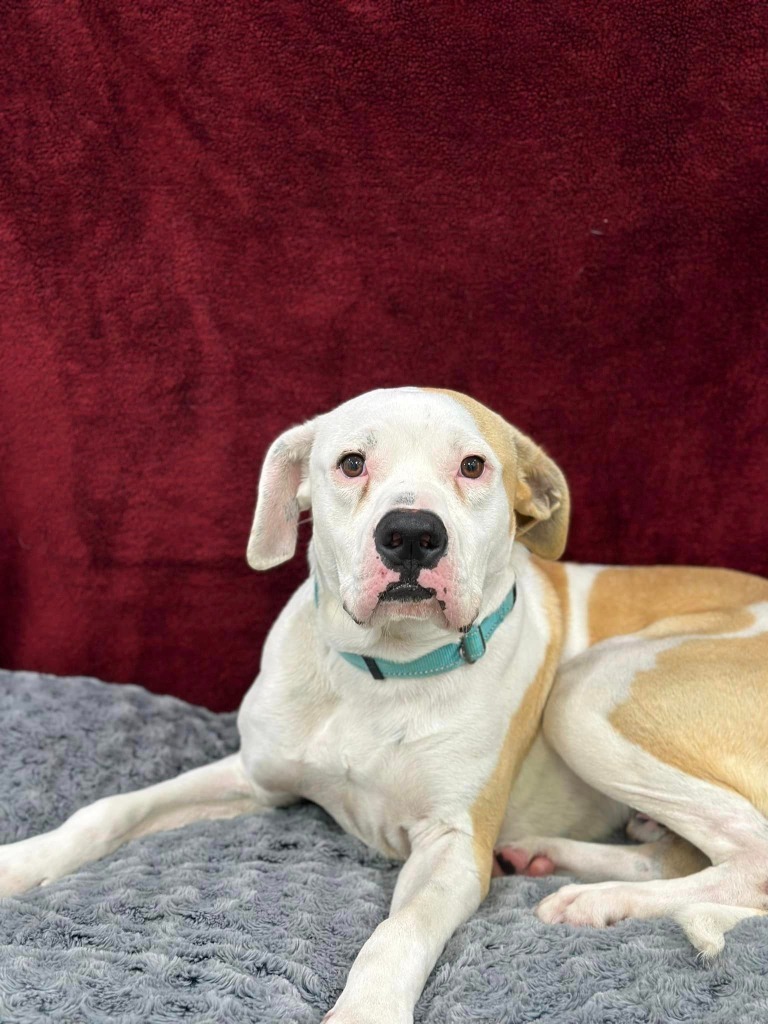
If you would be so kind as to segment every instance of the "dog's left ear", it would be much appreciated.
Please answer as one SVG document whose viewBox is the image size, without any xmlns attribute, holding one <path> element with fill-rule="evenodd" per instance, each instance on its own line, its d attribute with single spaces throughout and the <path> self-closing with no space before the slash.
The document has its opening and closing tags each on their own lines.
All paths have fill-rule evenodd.
<svg viewBox="0 0 768 1024">
<path fill-rule="evenodd" d="M 256 509 L 247 549 L 247 563 L 254 569 L 265 570 L 285 562 L 293 556 L 296 547 L 299 513 L 310 506 L 308 482 L 308 461 L 315 435 L 316 422 L 314 420 L 288 430 L 278 437 L 269 448 L 263 466 L 259 482 Z"/>
<path fill-rule="evenodd" d="M 568 487 L 562 471 L 532 440 L 519 431 L 515 431 L 515 446 L 517 453 L 517 476 L 514 505 L 514 511 L 517 524 L 516 537 L 534 553 L 549 559 L 559 559 L 565 548 L 569 524 L 570 502 Z"/>
</svg>

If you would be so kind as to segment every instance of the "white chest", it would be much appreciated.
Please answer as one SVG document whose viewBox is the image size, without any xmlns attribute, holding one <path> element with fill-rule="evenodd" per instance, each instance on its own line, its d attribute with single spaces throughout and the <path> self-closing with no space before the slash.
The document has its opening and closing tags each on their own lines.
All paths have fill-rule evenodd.
<svg viewBox="0 0 768 1024">
<path fill-rule="evenodd" d="M 347 831 L 390 856 L 406 858 L 410 851 L 410 836 L 420 825 L 438 820 L 463 828 L 474 797 L 492 766 L 494 741 L 477 727 L 471 733 L 472 699 L 464 694 L 457 701 L 385 701 L 344 699 L 308 710 L 305 704 L 283 702 L 272 714 L 263 703 L 254 703 L 253 712 L 240 718 L 244 761 L 250 773 L 262 785 L 299 795 L 320 804 Z"/>
<path fill-rule="evenodd" d="M 512 719 L 543 661 L 548 642 L 547 621 L 535 604 L 530 612 L 522 601 L 498 630 L 482 661 L 428 679 L 414 678 L 372 683 L 360 670 L 343 662 L 318 638 L 311 594 L 291 602 L 265 645 L 261 676 L 245 700 L 239 718 L 244 764 L 256 782 L 274 791 L 308 798 L 324 807 L 346 830 L 389 855 L 406 858 L 410 851 L 410 836 L 426 827 L 472 830 L 472 807 L 496 768 Z M 519 642 L 524 631 L 528 642 Z"/>
<path fill-rule="evenodd" d="M 324 807 L 344 829 L 391 856 L 406 857 L 409 851 L 408 827 L 425 813 L 429 802 L 424 786 L 409 786 L 409 779 L 425 777 L 424 767 L 401 735 L 382 735 L 379 729 L 358 725 L 352 729 L 344 715 L 333 715 L 319 725 L 306 742 L 297 765 L 297 787 L 303 795 Z"/>
</svg>

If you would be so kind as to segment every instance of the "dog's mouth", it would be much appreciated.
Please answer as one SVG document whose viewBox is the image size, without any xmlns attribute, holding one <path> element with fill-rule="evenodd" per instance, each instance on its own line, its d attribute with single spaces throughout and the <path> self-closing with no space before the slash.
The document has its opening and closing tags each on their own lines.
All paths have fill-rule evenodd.
<svg viewBox="0 0 768 1024">
<path fill-rule="evenodd" d="M 436 592 L 433 588 L 426 588 L 414 582 L 397 581 L 389 584 L 379 596 L 379 602 L 405 602 L 412 603 L 425 601 L 434 597 Z"/>
</svg>

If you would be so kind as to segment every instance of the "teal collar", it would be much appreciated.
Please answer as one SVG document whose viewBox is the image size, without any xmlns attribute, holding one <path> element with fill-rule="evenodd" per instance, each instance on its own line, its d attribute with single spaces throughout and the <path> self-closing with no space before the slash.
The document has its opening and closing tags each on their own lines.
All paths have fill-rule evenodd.
<svg viewBox="0 0 768 1024">
<path fill-rule="evenodd" d="M 397 662 L 379 658 L 372 658 L 346 652 L 338 652 L 347 662 L 370 674 L 374 679 L 424 677 L 444 673 L 467 664 L 473 664 L 482 658 L 486 651 L 488 641 L 514 607 L 516 596 L 516 588 L 514 585 L 500 606 L 477 625 L 471 626 L 459 644 L 447 644 L 417 659 L 406 662 Z M 318 586 L 315 580 L 315 603 L 318 604 Z"/>
</svg>

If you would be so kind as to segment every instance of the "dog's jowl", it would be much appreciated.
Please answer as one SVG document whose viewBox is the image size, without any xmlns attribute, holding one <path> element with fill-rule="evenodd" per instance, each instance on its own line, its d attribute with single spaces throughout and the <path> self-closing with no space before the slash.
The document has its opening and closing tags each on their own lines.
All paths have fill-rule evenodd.
<svg viewBox="0 0 768 1024">
<path fill-rule="evenodd" d="M 568 532 L 569 492 L 561 470 L 533 441 L 481 404 L 455 392 L 405 388 L 372 392 L 286 432 L 271 445 L 262 470 L 247 560 L 256 569 L 269 569 L 294 555 L 300 511 L 313 509 L 309 576 L 281 612 L 265 643 L 260 676 L 239 710 L 240 752 L 143 791 L 106 798 L 77 812 L 56 831 L 0 848 L 0 891 L 7 895 L 59 878 L 137 836 L 200 819 L 264 812 L 306 797 L 323 806 L 344 829 L 403 863 L 388 916 L 365 943 L 328 1018 L 336 1024 L 405 1024 L 447 939 L 483 900 L 494 874 L 559 872 L 581 878 L 545 899 L 535 911 L 544 922 L 605 926 L 626 917 L 673 916 L 701 951 L 713 956 L 738 920 L 768 910 L 768 582 L 724 569 L 616 568 L 559 563 Z M 639 844 L 622 847 L 598 842 L 627 822 Z"/>
</svg>

